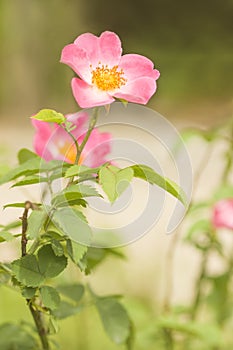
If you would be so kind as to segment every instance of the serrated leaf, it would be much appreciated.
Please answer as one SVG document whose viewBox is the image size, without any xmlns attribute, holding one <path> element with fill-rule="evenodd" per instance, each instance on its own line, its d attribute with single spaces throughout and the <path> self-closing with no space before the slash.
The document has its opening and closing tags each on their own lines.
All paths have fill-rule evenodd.
<svg viewBox="0 0 233 350">
<path fill-rule="evenodd" d="M 129 185 L 134 175 L 133 171 L 130 167 L 128 168 L 123 169 L 115 171 L 113 167 L 107 166 L 106 167 L 102 167 L 99 172 L 99 176 L 100 182 L 104 191 L 108 197 L 109 201 L 113 203 L 126 189 Z"/>
<path fill-rule="evenodd" d="M 54 196 L 51 202 L 54 207 L 59 208 L 59 207 L 72 206 L 76 205 L 86 207 L 87 203 L 82 197 L 80 193 L 76 192 L 65 192 Z"/>
<path fill-rule="evenodd" d="M 52 241 L 51 239 L 51 245 L 54 252 L 56 256 L 63 256 L 64 254 L 64 250 L 62 244 L 57 240 L 53 239 Z"/>
<path fill-rule="evenodd" d="M 47 217 L 47 213 L 43 210 L 33 210 L 28 219 L 28 225 L 26 233 L 29 239 L 34 239 L 38 237 L 39 237 L 41 229 L 42 229 Z"/>
<path fill-rule="evenodd" d="M 83 245 L 80 244 L 69 239 L 67 239 L 67 245 L 66 243 L 67 252 L 70 257 L 74 263 L 78 264 L 79 262 L 83 257 L 86 252 L 87 252 L 88 248 L 87 246 Z"/>
<path fill-rule="evenodd" d="M 48 309 L 53 310 L 57 309 L 60 303 L 60 296 L 56 289 L 50 286 L 43 286 L 41 287 L 40 288 L 40 293 L 42 301 L 45 307 L 50 308 Z"/>
<path fill-rule="evenodd" d="M 42 109 L 35 115 L 30 118 L 46 122 L 54 122 L 58 124 L 62 124 L 63 123 L 67 120 L 66 119 L 63 114 L 59 113 L 54 110 L 50 109 Z"/>
<path fill-rule="evenodd" d="M 54 316 L 59 319 L 63 319 L 76 314 L 82 311 L 83 307 L 82 305 L 78 306 L 75 307 L 73 303 L 69 303 L 65 301 L 62 300 L 58 308 L 52 312 L 53 316 Z"/>
<path fill-rule="evenodd" d="M 70 299 L 76 303 L 77 303 L 82 299 L 85 290 L 83 285 L 81 284 L 73 284 L 69 285 L 61 285 L 57 287 L 58 291 L 62 294 Z"/>
<path fill-rule="evenodd" d="M 18 157 L 19 164 L 23 164 L 24 163 L 30 159 L 35 158 L 39 158 L 37 154 L 25 148 L 21 149 L 20 148 L 20 152 L 19 150 L 17 157 Z"/>
<path fill-rule="evenodd" d="M 0 181 L 0 185 L 11 181 L 21 176 L 32 175 L 37 173 L 41 170 L 40 169 L 42 162 L 40 158 L 38 157 L 39 158 L 34 158 L 30 159 L 17 167 L 11 170 L 2 176 L 1 175 Z"/>
<path fill-rule="evenodd" d="M 45 278 L 44 274 L 40 271 L 38 263 L 36 257 L 33 255 L 27 255 L 25 256 L 12 262 L 12 269 L 13 273 L 18 281 L 24 285 L 30 287 L 36 287 L 40 285 L 44 280 Z"/>
<path fill-rule="evenodd" d="M 106 298 L 98 298 L 95 304 L 99 313 L 102 323 L 107 334 L 110 338 L 113 341 L 117 344 L 121 344 L 126 342 L 130 336 L 131 324 L 129 317 L 125 309 L 117 300 L 113 298 L 108 297 Z"/>
<path fill-rule="evenodd" d="M 45 177 L 40 176 L 36 175 L 32 176 L 28 176 L 24 179 L 15 183 L 10 187 L 14 188 L 12 187 L 18 187 L 28 185 L 36 184 L 41 183 L 48 182 L 48 179 Z"/>
<path fill-rule="evenodd" d="M 54 214 L 53 218 L 53 222 L 61 229 L 64 234 L 65 235 L 75 242 L 89 244 L 91 240 L 92 233 L 90 228 L 86 221 L 86 220 L 83 214 L 79 211 L 74 209 L 68 208 L 62 208 L 57 210 Z"/>
<path fill-rule="evenodd" d="M 64 255 L 62 256 L 56 256 L 51 246 L 52 245 L 44 245 L 38 252 L 38 263 L 40 272 L 46 277 L 48 278 L 52 278 L 57 276 L 58 275 L 66 268 L 67 264 L 67 259 Z"/>
<path fill-rule="evenodd" d="M 82 165 L 73 165 L 66 171 L 65 176 L 65 178 L 74 177 L 72 176 L 89 175 L 96 175 L 98 172 L 99 168 L 90 168 L 86 166 Z"/>
<path fill-rule="evenodd" d="M 150 183 L 151 184 L 156 185 L 160 187 L 172 195 L 176 198 L 179 199 L 184 206 L 187 207 L 187 199 L 185 194 L 183 190 L 176 183 L 169 179 L 160 175 L 151 168 L 149 166 L 143 165 L 134 165 L 129 168 L 133 169 L 134 173 L 134 177 L 137 177 L 146 181 Z"/>
</svg>

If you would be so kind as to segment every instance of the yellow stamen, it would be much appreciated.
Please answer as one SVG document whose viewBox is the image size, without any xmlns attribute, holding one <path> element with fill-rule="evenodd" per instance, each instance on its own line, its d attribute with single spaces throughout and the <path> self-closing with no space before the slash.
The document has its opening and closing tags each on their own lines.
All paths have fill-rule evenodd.
<svg viewBox="0 0 233 350">
<path fill-rule="evenodd" d="M 100 66 L 101 63 L 99 61 L 99 65 L 94 69 L 96 70 L 92 70 L 92 83 L 96 85 L 99 89 L 105 91 L 109 91 L 117 89 L 126 84 L 127 80 L 127 79 L 124 78 L 124 73 L 123 69 L 119 70 L 117 69 L 120 68 L 116 65 L 111 68 L 108 67 L 108 65 L 102 65 Z M 89 67 L 92 68 L 92 66 Z"/>
<path fill-rule="evenodd" d="M 60 153 L 65 156 L 66 159 L 71 163 L 75 163 L 76 158 L 76 154 L 77 154 L 75 145 L 70 145 L 68 142 L 63 145 L 63 146 L 59 148 Z M 84 160 L 84 157 L 81 153 L 78 164 L 82 164 Z"/>
</svg>

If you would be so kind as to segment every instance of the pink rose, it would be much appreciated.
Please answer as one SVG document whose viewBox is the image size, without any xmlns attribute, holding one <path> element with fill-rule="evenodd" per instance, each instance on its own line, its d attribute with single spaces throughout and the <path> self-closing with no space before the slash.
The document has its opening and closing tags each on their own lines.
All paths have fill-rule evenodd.
<svg viewBox="0 0 233 350">
<path fill-rule="evenodd" d="M 72 44 L 66 45 L 62 51 L 61 62 L 71 67 L 77 74 L 81 78 L 72 78 L 72 89 L 75 99 L 81 108 L 87 108 L 113 103 L 114 97 L 141 104 L 146 104 L 156 90 L 156 82 L 160 74 L 158 70 L 154 69 L 154 65 L 152 61 L 143 56 L 135 54 L 127 54 L 122 56 L 121 42 L 118 36 L 113 32 L 105 31 L 98 37 L 90 33 L 86 33 L 79 36 Z"/>
<path fill-rule="evenodd" d="M 73 140 L 61 126 L 55 123 L 48 123 L 34 119 L 32 119 L 32 123 L 36 130 L 33 144 L 36 153 L 47 161 L 55 159 L 62 160 L 71 163 L 75 163 L 76 153 L 76 149 Z M 103 164 L 108 160 L 107 157 L 111 151 L 111 134 L 106 132 L 100 132 L 96 127 L 92 132 L 82 152 L 79 163 L 91 167 L 97 167 Z M 87 124 L 89 117 L 86 112 L 80 112 L 78 113 L 66 115 L 68 122 L 72 122 L 75 127 L 72 131 L 73 136 L 75 137 L 79 145 L 81 144 L 85 136 L 87 129 Z"/>
<path fill-rule="evenodd" d="M 225 199 L 221 200 L 215 204 L 213 212 L 213 216 L 212 220 L 213 224 L 216 228 L 224 228 L 233 229 L 233 199 L 229 198 L 231 199 Z"/>
</svg>

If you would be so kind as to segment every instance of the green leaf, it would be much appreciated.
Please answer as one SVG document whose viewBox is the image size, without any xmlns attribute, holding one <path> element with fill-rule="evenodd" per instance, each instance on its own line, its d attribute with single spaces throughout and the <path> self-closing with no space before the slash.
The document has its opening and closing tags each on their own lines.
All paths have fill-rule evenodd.
<svg viewBox="0 0 233 350">
<path fill-rule="evenodd" d="M 81 243 L 89 244 L 91 240 L 92 233 L 90 227 L 89 227 L 83 214 L 79 211 L 74 209 L 68 208 L 62 208 L 57 210 L 54 214 L 53 218 L 53 222 L 58 225 L 58 226 L 66 236 L 67 236 L 72 240 L 76 242 Z"/>
<path fill-rule="evenodd" d="M 30 118 L 46 122 L 54 122 L 58 124 L 62 124 L 63 123 L 67 120 L 66 119 L 63 114 L 59 113 L 54 110 L 50 109 L 42 109 L 35 115 Z"/>
<path fill-rule="evenodd" d="M 44 245 L 38 252 L 38 260 L 39 268 L 41 272 L 45 277 L 50 278 L 56 277 L 58 275 L 66 268 L 67 264 L 67 259 L 64 255 L 62 256 L 56 256 L 51 246 L 52 245 Z"/>
<path fill-rule="evenodd" d="M 58 308 L 60 303 L 60 296 L 56 289 L 50 286 L 43 286 L 41 287 L 40 288 L 40 293 L 42 301 L 45 307 L 46 307 L 51 310 L 54 310 Z"/>
<path fill-rule="evenodd" d="M 185 322 L 180 322 L 179 320 L 174 318 L 169 317 L 167 318 L 163 318 L 156 323 L 160 327 L 170 329 L 186 334 L 194 336 L 195 338 L 199 338 L 203 340 L 210 348 L 217 346 L 221 346 L 223 344 L 223 340 L 219 328 L 214 325 L 204 323 L 206 324 L 199 323 L 192 321 L 184 323 Z"/>
<path fill-rule="evenodd" d="M 53 316 L 54 316 L 59 319 L 63 319 L 76 314 L 83 310 L 83 306 L 82 305 L 78 306 L 75 307 L 73 303 L 69 303 L 65 301 L 62 300 L 58 308 L 52 312 Z"/>
<path fill-rule="evenodd" d="M 33 255 L 27 255 L 25 256 L 12 262 L 12 270 L 15 277 L 19 282 L 26 286 L 31 287 L 36 287 L 40 285 L 44 280 L 45 278 L 44 274 L 40 271 L 38 263 L 36 257 Z"/>
<path fill-rule="evenodd" d="M 76 192 L 65 192 L 54 196 L 51 202 L 54 207 L 58 208 L 68 206 L 72 206 L 77 205 L 81 206 L 86 207 L 87 203 L 82 197 L 80 193 Z"/>
<path fill-rule="evenodd" d="M 134 177 L 136 177 L 144 180 L 152 184 L 156 185 L 160 187 L 172 195 L 176 198 L 179 199 L 184 206 L 187 207 L 187 199 L 185 194 L 183 190 L 176 183 L 169 179 L 165 177 L 164 177 L 157 173 L 151 168 L 145 165 L 134 165 L 130 167 L 134 172 Z"/>
<path fill-rule="evenodd" d="M 88 248 L 87 246 L 83 245 L 80 244 L 69 239 L 67 239 L 67 243 L 66 246 L 67 252 L 70 257 L 74 263 L 78 264 L 79 262 L 83 257 L 86 252 L 87 252 Z"/>
<path fill-rule="evenodd" d="M 50 316 L 49 321 L 49 334 L 57 334 L 59 330 L 59 327 L 56 319 L 52 316 Z"/>
<path fill-rule="evenodd" d="M 29 299 L 33 298 L 37 290 L 37 288 L 28 287 L 24 287 L 22 290 L 22 296 L 27 299 Z"/>
<path fill-rule="evenodd" d="M 10 187 L 14 188 L 12 187 L 18 187 L 28 185 L 36 184 L 44 182 L 48 182 L 48 179 L 45 177 L 40 176 L 36 175 L 32 176 L 28 176 L 26 177 L 22 180 L 15 183 Z"/>
<path fill-rule="evenodd" d="M 83 285 L 81 284 L 74 284 L 70 285 L 61 285 L 57 287 L 58 291 L 62 294 L 70 299 L 76 303 L 77 303 L 82 299 L 85 290 Z"/>
<path fill-rule="evenodd" d="M 51 240 L 51 245 L 54 252 L 56 256 L 63 256 L 64 254 L 64 250 L 62 245 L 58 240 L 54 239 Z"/>
<path fill-rule="evenodd" d="M 14 237 L 10 232 L 6 231 L 2 230 L 4 231 L 0 231 L 0 243 L 3 242 L 7 241 L 8 242 L 14 239 Z"/>
<path fill-rule="evenodd" d="M 24 208 L 25 208 L 25 202 L 21 203 L 10 203 L 3 206 L 4 209 L 9 207 Z"/>
<path fill-rule="evenodd" d="M 15 168 L 11 170 L 2 176 L 0 178 L 0 185 L 11 181 L 21 176 L 32 175 L 39 172 L 42 164 L 42 160 L 38 157 L 39 158 L 32 158 Z"/>
<path fill-rule="evenodd" d="M 21 220 L 18 220 L 14 221 L 10 223 L 5 226 L 3 226 L 6 231 L 16 228 L 22 225 L 22 221 Z M 25 202 L 24 205 L 25 207 Z"/>
<path fill-rule="evenodd" d="M 0 349 L 3 350 L 32 350 L 39 349 L 39 345 L 33 336 L 27 332 L 24 328 L 17 325 L 12 324 L 8 323 L 3 323 L 5 324 L 0 325 Z"/>
<path fill-rule="evenodd" d="M 99 176 L 100 182 L 104 191 L 108 197 L 109 201 L 112 203 L 125 191 L 128 186 L 134 175 L 133 171 L 130 167 L 123 169 L 115 171 L 115 167 L 111 166 L 107 165 L 109 166 L 102 167 L 99 172 Z"/>
<path fill-rule="evenodd" d="M 72 176 L 89 175 L 96 175 L 98 173 L 99 169 L 100 168 L 90 168 L 86 166 L 82 165 L 73 165 L 66 171 L 65 178 L 74 177 Z"/>
<path fill-rule="evenodd" d="M 47 213 L 43 210 L 33 210 L 28 219 L 28 224 L 27 231 L 26 233 L 29 239 L 34 239 L 38 237 L 39 237 L 41 229 L 42 229 L 47 217 Z"/>
<path fill-rule="evenodd" d="M 81 270 L 85 272 L 85 274 L 90 274 L 93 269 L 94 268 L 102 262 L 107 256 L 112 255 L 115 257 L 121 258 L 125 258 L 123 254 L 113 249 L 107 248 L 102 248 L 88 247 L 86 254 L 81 259 L 78 264 Z"/>
<path fill-rule="evenodd" d="M 18 153 L 17 157 L 18 157 L 19 164 L 23 164 L 24 163 L 30 159 L 35 158 L 39 158 L 38 155 L 31 151 L 25 148 L 21 149 Z"/>
<path fill-rule="evenodd" d="M 115 299 L 110 297 L 104 298 L 97 298 L 96 302 L 96 306 L 100 316 L 102 323 L 107 334 L 110 338 L 113 341 L 117 344 L 121 344 L 126 342 L 130 336 L 131 328 L 131 323 L 128 315 L 124 307 Z"/>
</svg>

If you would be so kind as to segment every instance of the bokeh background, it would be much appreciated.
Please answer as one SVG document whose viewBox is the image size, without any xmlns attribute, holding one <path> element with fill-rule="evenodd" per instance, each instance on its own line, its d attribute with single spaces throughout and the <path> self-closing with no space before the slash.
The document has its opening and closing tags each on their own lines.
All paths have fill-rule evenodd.
<svg viewBox="0 0 233 350">
<path fill-rule="evenodd" d="M 52 108 L 64 113 L 75 112 L 78 108 L 73 98 L 69 82 L 74 73 L 66 66 L 59 63 L 62 48 L 84 32 L 91 32 L 98 35 L 105 30 L 114 31 L 122 38 L 124 53 L 138 53 L 150 57 L 162 74 L 158 82 L 158 90 L 148 105 L 169 119 L 179 128 L 192 125 L 200 125 L 204 127 L 216 124 L 232 115 L 233 77 L 233 47 L 232 43 L 233 25 L 233 0 L 207 0 L 203 1 L 171 0 L 118 1 L 94 0 L 39 0 L 0 0 L 0 159 L 13 165 L 16 159 L 15 151 L 22 147 L 31 148 L 33 131 L 28 118 L 42 108 Z M 157 229 L 126 249 L 127 260 L 121 261 L 108 259 L 89 279 L 94 288 L 100 293 L 127 294 L 126 303 L 136 321 L 138 329 L 142 328 L 154 318 L 162 303 L 166 286 L 164 262 L 166 262 L 170 241 L 161 230 Z M 62 322 L 59 340 L 64 348 L 92 350 L 99 344 L 97 349 L 124 349 L 111 343 L 105 335 L 95 312 L 86 310 L 83 315 Z M 174 270 L 176 279 L 173 300 L 184 303 L 189 300 L 191 295 L 199 257 L 192 249 L 180 246 L 176 255 Z M 0 322 L 22 319 L 30 320 L 30 316 L 25 309 L 24 299 L 16 297 L 15 292 L 0 288 Z M 200 197 L 214 185 L 213 166 L 217 163 L 213 160 L 199 190 Z M 30 192 L 10 192 L 6 187 L 1 190 L 0 204 L 14 201 L 16 196 L 23 200 Z M 190 151 L 194 167 L 198 166 L 204 144 L 194 144 Z M 9 220 L 12 214 L 0 212 L 1 221 Z M 71 270 L 67 279 L 78 279 L 83 278 Z M 150 349 L 142 339 L 140 350 Z M 1 258 L 6 259 L 8 252 L 1 250 Z M 213 268 L 220 268 L 213 261 Z"/>
<path fill-rule="evenodd" d="M 233 0 L 213 0 L 197 1 L 175 0 L 114 1 L 97 0 L 70 0 L 28 1 L 0 0 L 0 117 L 3 122 L 8 118 L 25 123 L 26 117 L 46 106 L 65 112 L 77 110 L 69 85 L 73 72 L 67 67 L 59 63 L 61 49 L 83 32 L 90 32 L 98 34 L 105 30 L 113 30 L 122 38 L 124 53 L 138 53 L 150 57 L 161 72 L 158 91 L 151 101 L 150 106 L 169 118 L 177 118 L 201 120 L 206 119 L 215 120 L 229 114 L 232 108 L 233 74 L 232 66 L 233 56 L 232 34 L 233 30 Z"/>
</svg>

